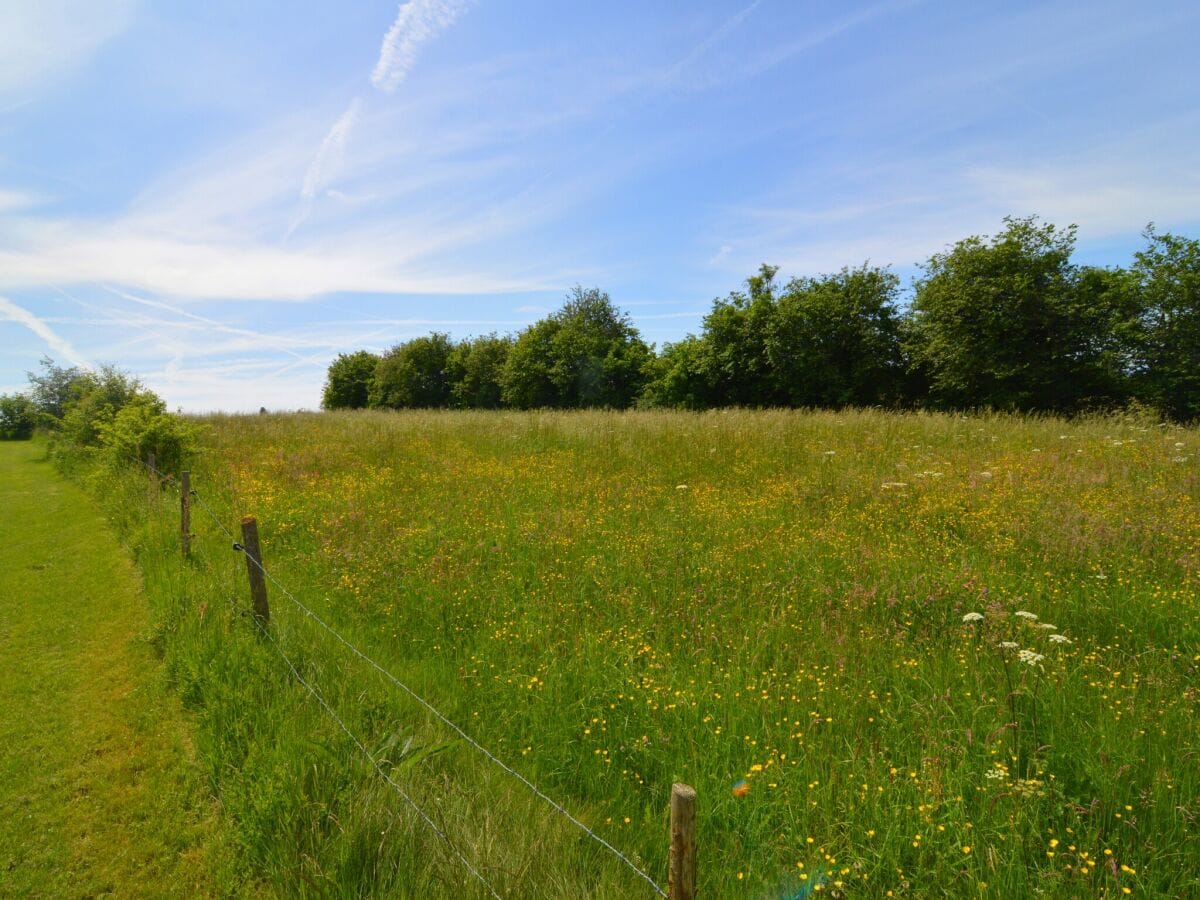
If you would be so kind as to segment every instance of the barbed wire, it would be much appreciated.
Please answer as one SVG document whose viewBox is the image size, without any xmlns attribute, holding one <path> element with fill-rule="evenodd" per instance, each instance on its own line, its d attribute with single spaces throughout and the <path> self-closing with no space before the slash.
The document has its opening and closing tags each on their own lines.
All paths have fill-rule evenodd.
<svg viewBox="0 0 1200 900">
<path fill-rule="evenodd" d="M 627 856 L 573 815 L 562 805 L 546 794 L 522 774 L 502 761 L 418 693 L 344 637 L 300 600 L 253 556 L 245 548 L 221 521 L 195 489 L 191 489 L 190 494 L 214 523 L 229 539 L 234 550 L 241 553 L 277 589 L 308 617 L 356 656 L 405 693 L 458 735 L 484 757 L 523 784 L 534 794 L 583 832 L 606 849 L 648 884 L 658 896 L 667 897 L 666 893 L 651 876 L 640 868 Z M 256 618 L 255 625 L 265 634 L 270 634 Z M 160 474 L 147 462 L 138 460 L 151 471 Z M 308 686 L 292 668 L 298 680 Z M 282 649 L 276 641 L 276 646 L 282 655 Z M 380 770 L 380 774 L 387 779 L 387 775 Z M 316 698 L 325 706 L 321 697 Z M 344 731 L 345 726 L 338 720 Z"/>
</svg>

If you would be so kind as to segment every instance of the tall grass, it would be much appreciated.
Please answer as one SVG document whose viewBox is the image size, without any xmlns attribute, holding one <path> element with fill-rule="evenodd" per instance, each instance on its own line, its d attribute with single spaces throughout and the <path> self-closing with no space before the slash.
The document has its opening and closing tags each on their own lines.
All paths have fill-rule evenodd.
<svg viewBox="0 0 1200 900">
<path fill-rule="evenodd" d="M 1011 417 L 733 411 L 702 413 L 361 413 L 210 418 L 192 483 L 232 529 L 241 514 L 258 516 L 267 567 L 323 618 L 664 882 L 669 784 L 683 779 L 699 789 L 700 887 L 706 896 L 787 896 L 815 887 L 832 895 L 1194 895 L 1200 891 L 1197 575 L 1200 561 L 1196 431 L 1134 419 L 1050 420 Z M 234 607 L 245 607 L 244 561 L 198 512 L 195 559 L 181 564 L 171 498 L 148 511 L 141 477 L 96 475 L 97 487 L 136 548 L 160 612 L 161 641 L 174 681 L 200 721 L 202 757 L 241 846 L 246 881 L 288 894 L 473 895 L 481 890 L 454 855 L 374 772 Z M 504 896 L 643 896 L 647 885 L 338 646 L 275 592 L 272 626 L 286 652 L 466 856 Z"/>
</svg>

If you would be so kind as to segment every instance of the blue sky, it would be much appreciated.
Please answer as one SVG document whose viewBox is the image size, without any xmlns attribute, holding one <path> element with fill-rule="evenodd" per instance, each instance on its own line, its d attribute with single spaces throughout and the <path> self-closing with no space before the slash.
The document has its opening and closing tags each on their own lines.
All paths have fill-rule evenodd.
<svg viewBox="0 0 1200 900">
<path fill-rule="evenodd" d="M 1126 264 L 1146 223 L 1193 236 L 1200 232 L 1200 6 L 1192 2 L 716 2 L 596 3 L 436 0 L 390 2 L 43 0 L 0 6 L 0 393 L 19 389 L 44 354 L 63 364 L 113 363 L 142 377 L 174 407 L 190 411 L 315 408 L 327 364 L 338 352 L 384 348 L 430 330 L 466 335 L 517 330 L 555 308 L 574 283 L 606 289 L 650 341 L 660 344 L 697 330 L 713 299 L 734 289 L 764 261 L 780 266 L 783 277 L 828 272 L 869 260 L 911 279 L 920 261 L 966 235 L 996 232 L 1004 215 L 1034 215 L 1079 227 L 1078 262 Z"/>
</svg>

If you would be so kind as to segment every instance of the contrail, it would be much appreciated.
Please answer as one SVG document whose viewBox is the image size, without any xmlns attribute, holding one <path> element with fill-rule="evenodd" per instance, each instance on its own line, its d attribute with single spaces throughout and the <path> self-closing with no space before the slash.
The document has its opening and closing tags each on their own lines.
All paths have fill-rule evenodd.
<svg viewBox="0 0 1200 900">
<path fill-rule="evenodd" d="M 335 168 L 339 167 L 350 132 L 358 117 L 363 102 L 356 96 L 327 133 L 306 173 L 300 196 L 307 200 L 311 200 Z"/>
<path fill-rule="evenodd" d="M 400 6 L 396 19 L 384 38 L 376 65 L 371 76 L 371 82 L 377 88 L 386 92 L 394 90 L 403 80 L 415 62 L 419 46 L 454 23 L 467 7 L 465 0 L 411 0 Z"/>
<path fill-rule="evenodd" d="M 66 358 L 73 365 L 85 368 L 91 368 L 91 364 L 65 339 L 60 336 L 44 322 L 32 313 L 0 295 L 0 321 L 12 321 L 24 326 L 41 338 L 57 353 Z"/>
</svg>

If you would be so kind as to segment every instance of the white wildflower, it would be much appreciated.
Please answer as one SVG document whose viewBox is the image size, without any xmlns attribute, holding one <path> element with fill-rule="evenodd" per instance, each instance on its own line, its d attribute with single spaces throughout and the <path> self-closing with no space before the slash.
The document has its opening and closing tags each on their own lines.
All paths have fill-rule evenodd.
<svg viewBox="0 0 1200 900">
<path fill-rule="evenodd" d="M 823 455 L 828 456 L 833 456 L 837 453 L 833 450 L 827 450 L 825 451 L 824 451 Z"/>
<path fill-rule="evenodd" d="M 675 487 L 676 490 L 688 490 L 690 487 L 686 484 L 677 484 Z"/>
<path fill-rule="evenodd" d="M 989 479 L 993 477 L 993 473 L 990 471 L 981 471 L 979 474 L 981 478 Z"/>
<path fill-rule="evenodd" d="M 983 614 L 976 612 L 969 612 L 962 617 L 962 621 L 965 623 L 969 623 L 982 621 L 984 618 Z"/>
<path fill-rule="evenodd" d="M 901 482 L 883 482 L 881 488 L 886 490 L 891 489 L 898 489 L 907 487 L 907 483 Z"/>
<path fill-rule="evenodd" d="M 1031 612 L 1023 610 L 1019 610 L 1014 614 L 1017 616 L 1032 621 L 1038 621 L 1038 616 Z"/>
<path fill-rule="evenodd" d="M 1046 630 L 1056 630 L 1056 626 L 1048 623 L 1039 622 L 1036 627 Z"/>
<path fill-rule="evenodd" d="M 1048 637 L 1051 642 L 1061 644 L 1070 644 L 1074 642 L 1063 634 L 1053 634 Z"/>
<path fill-rule="evenodd" d="M 1018 651 L 1018 659 L 1028 665 L 1033 666 L 1040 664 L 1045 656 L 1028 649 L 1023 649 Z"/>
<path fill-rule="evenodd" d="M 1019 646 L 1016 642 L 1008 641 L 1003 641 L 999 643 L 999 647 L 1003 649 L 1014 649 Z"/>
</svg>

